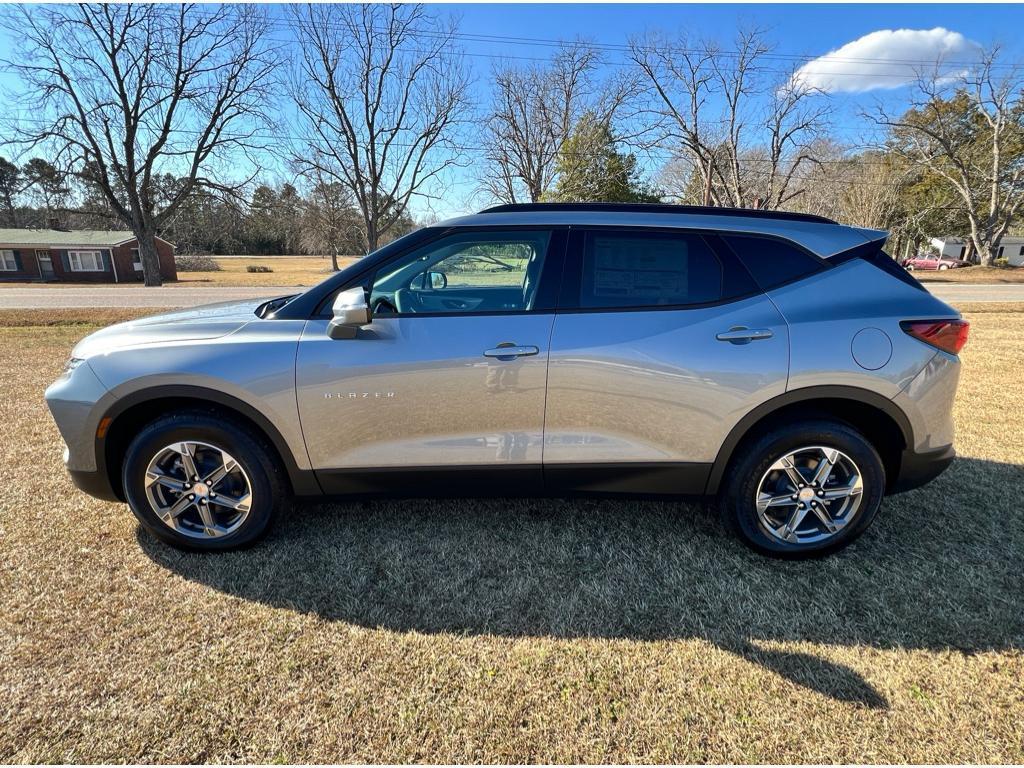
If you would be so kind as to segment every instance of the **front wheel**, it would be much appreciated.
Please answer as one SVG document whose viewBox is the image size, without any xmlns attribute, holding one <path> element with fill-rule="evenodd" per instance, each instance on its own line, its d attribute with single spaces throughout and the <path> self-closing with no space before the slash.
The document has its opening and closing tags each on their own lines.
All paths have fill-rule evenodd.
<svg viewBox="0 0 1024 768">
<path fill-rule="evenodd" d="M 794 558 L 820 556 L 845 547 L 865 531 L 876 515 L 884 494 L 885 474 L 883 463 L 872 444 L 852 427 L 840 422 L 808 421 L 777 428 L 743 446 L 733 463 L 720 499 L 721 510 L 726 523 L 751 547 L 766 554 Z"/>
<path fill-rule="evenodd" d="M 130 508 L 145 528 L 157 538 L 179 548 L 210 551 L 234 549 L 253 544 L 268 530 L 283 501 L 285 484 L 282 471 L 264 440 L 245 425 L 200 411 L 189 411 L 164 416 L 146 426 L 129 445 L 123 467 L 123 483 Z"/>
</svg>

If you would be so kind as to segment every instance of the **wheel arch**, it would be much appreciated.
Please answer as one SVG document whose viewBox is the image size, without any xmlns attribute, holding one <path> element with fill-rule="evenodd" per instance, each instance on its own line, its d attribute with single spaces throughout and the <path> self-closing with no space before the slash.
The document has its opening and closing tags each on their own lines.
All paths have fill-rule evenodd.
<svg viewBox="0 0 1024 768">
<path fill-rule="evenodd" d="M 769 400 L 749 412 L 734 426 L 725 439 L 713 464 L 707 481 L 706 494 L 713 495 L 718 493 L 721 483 L 738 448 L 746 441 L 754 438 L 775 425 L 798 418 L 833 418 L 849 424 L 863 433 L 879 452 L 885 467 L 888 487 L 897 480 L 903 451 L 914 444 L 912 424 L 901 409 L 891 400 L 870 390 L 844 386 L 815 386 L 790 391 Z"/>
<path fill-rule="evenodd" d="M 191 409 L 206 410 L 220 416 L 228 416 L 245 424 L 267 440 L 288 477 L 291 493 L 302 496 L 319 495 L 321 491 L 312 471 L 298 466 L 286 441 L 275 425 L 255 407 L 229 394 L 204 387 L 191 385 L 161 385 L 136 391 L 118 400 L 109 408 L 100 421 L 111 419 L 102 437 L 97 436 L 95 453 L 99 469 L 106 476 L 115 495 L 123 501 L 125 497 L 120 470 L 127 447 L 139 428 L 164 414 Z"/>
</svg>

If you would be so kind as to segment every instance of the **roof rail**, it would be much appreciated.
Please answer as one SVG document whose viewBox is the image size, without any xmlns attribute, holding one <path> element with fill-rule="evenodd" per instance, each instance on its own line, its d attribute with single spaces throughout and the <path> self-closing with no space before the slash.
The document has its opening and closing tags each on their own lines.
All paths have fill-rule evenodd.
<svg viewBox="0 0 1024 768">
<path fill-rule="evenodd" d="M 478 213 L 499 213 L 540 211 L 567 211 L 658 213 L 744 217 L 837 224 L 834 220 L 819 215 L 782 211 L 669 204 L 637 203 L 523 203 L 521 204 L 504 204 L 484 209 Z"/>
</svg>

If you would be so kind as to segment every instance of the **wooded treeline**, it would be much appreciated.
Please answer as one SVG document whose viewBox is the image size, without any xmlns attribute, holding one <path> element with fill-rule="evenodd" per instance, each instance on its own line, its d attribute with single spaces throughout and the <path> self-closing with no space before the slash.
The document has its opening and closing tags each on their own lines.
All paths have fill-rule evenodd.
<svg viewBox="0 0 1024 768">
<path fill-rule="evenodd" d="M 186 252 L 362 254 L 416 227 L 411 211 L 449 194 L 452 181 L 476 180 L 475 197 L 459 203 L 478 208 L 495 201 L 651 201 L 805 211 L 894 232 L 890 248 L 901 257 L 937 235 L 965 235 L 984 264 L 993 261 L 1000 238 L 1014 227 L 1024 193 L 1024 77 L 992 47 L 969 66 L 921 63 L 902 109 L 868 108 L 858 117 L 870 139 L 855 146 L 839 140 L 831 96 L 805 83 L 796 65 L 784 70 L 768 33 L 742 29 L 727 43 L 656 32 L 614 48 L 578 40 L 555 47 L 546 61 L 498 61 L 475 91 L 457 22 L 421 5 L 290 5 L 278 16 L 265 7 L 192 5 L 92 5 L 7 7 L 0 19 L 21 41 L 5 64 L 25 88 L 0 137 L 0 220 L 3 226 L 45 226 L 54 218 L 69 228 L 130 228 L 141 238 L 146 284 L 159 284 L 152 239 L 158 233 Z"/>
</svg>

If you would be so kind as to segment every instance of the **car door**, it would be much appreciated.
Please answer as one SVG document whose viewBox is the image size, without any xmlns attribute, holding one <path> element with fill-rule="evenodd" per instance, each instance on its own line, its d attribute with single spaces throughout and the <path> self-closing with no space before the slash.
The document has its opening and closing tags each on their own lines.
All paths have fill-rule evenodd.
<svg viewBox="0 0 1024 768">
<path fill-rule="evenodd" d="M 573 229 L 549 356 L 544 455 L 545 479 L 554 488 L 700 494 L 727 432 L 756 404 L 785 391 L 788 368 L 788 338 L 785 320 L 718 236 L 698 232 L 588 228 Z"/>
<path fill-rule="evenodd" d="M 499 485 L 525 489 L 541 483 L 543 416 L 549 341 L 567 231 L 549 228 L 461 229 L 449 232 L 390 261 L 362 280 L 372 311 L 371 323 L 359 329 L 355 338 L 334 340 L 328 336 L 326 315 L 307 322 L 297 352 L 296 387 L 303 432 L 311 462 L 326 493 L 383 490 L 460 492 L 474 489 L 478 480 L 491 492 Z"/>
</svg>

